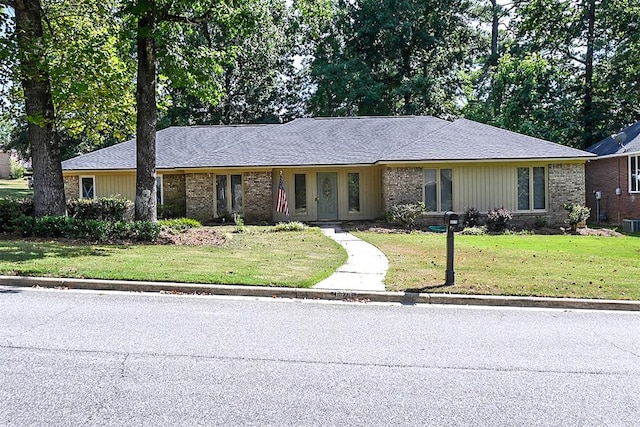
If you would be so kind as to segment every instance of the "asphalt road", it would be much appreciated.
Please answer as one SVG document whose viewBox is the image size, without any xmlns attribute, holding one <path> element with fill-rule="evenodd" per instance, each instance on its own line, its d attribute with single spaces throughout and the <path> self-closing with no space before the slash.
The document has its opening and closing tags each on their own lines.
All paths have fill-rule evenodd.
<svg viewBox="0 0 640 427">
<path fill-rule="evenodd" d="M 0 287 L 0 425 L 260 425 L 640 425 L 640 313 L 435 306 L 282 300 L 8 288 Z"/>
</svg>

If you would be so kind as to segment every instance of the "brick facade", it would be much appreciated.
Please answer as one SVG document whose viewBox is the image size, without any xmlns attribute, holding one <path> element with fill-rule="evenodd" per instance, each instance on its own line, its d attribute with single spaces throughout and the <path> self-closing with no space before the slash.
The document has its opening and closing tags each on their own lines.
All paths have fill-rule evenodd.
<svg viewBox="0 0 640 427">
<path fill-rule="evenodd" d="M 186 215 L 186 178 L 184 174 L 168 174 L 162 176 L 163 190 L 163 203 L 167 209 L 171 209 L 171 213 L 175 216 L 182 216 Z"/>
<path fill-rule="evenodd" d="M 64 189 L 66 200 L 71 200 L 76 199 L 80 197 L 79 191 L 79 176 L 75 175 L 76 176 L 64 176 Z"/>
<path fill-rule="evenodd" d="M 214 174 L 208 173 L 191 173 L 185 175 L 186 212 L 187 217 L 203 221 L 208 221 L 213 219 L 214 211 L 215 187 L 214 189 Z"/>
<path fill-rule="evenodd" d="M 613 158 L 593 160 L 586 165 L 586 205 L 591 208 L 591 214 L 590 221 L 597 221 L 595 191 L 601 191 L 600 208 L 600 214 L 602 222 L 618 225 L 622 224 L 622 219 L 640 219 L 640 194 L 629 193 L 629 161 L 627 155 Z M 620 195 L 616 194 L 616 188 L 620 188 Z"/>
<path fill-rule="evenodd" d="M 564 203 L 584 205 L 585 201 L 585 164 L 577 163 L 570 164 L 550 164 L 548 167 L 548 191 L 549 195 L 548 206 L 548 215 L 547 220 L 550 225 L 562 225 L 567 217 L 567 212 L 563 207 Z"/>
<path fill-rule="evenodd" d="M 392 205 L 401 204 L 415 203 L 423 200 L 423 168 L 405 168 L 391 167 L 383 169 L 382 174 L 382 193 L 383 211 L 387 212 Z"/>
<path fill-rule="evenodd" d="M 273 179 L 271 171 L 267 172 L 247 172 L 243 174 L 243 204 L 244 218 L 248 223 L 271 222 L 273 219 Z"/>
</svg>

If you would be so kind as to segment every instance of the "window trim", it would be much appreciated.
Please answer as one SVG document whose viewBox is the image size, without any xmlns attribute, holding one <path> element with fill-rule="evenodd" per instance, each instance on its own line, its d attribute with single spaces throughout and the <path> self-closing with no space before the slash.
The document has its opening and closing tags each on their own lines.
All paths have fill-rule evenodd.
<svg viewBox="0 0 640 427">
<path fill-rule="evenodd" d="M 628 165 L 627 169 L 628 175 L 628 190 L 630 194 L 640 194 L 640 154 L 634 154 L 628 156 Z M 636 190 L 632 189 L 633 176 L 632 165 L 632 158 L 635 158 L 636 168 L 636 179 L 637 183 L 636 186 Z"/>
<path fill-rule="evenodd" d="M 96 179 L 95 175 L 80 175 L 79 180 L 79 199 L 90 199 L 84 196 L 83 188 L 82 183 L 83 179 L 92 179 L 93 183 L 93 196 L 91 199 L 95 200 L 97 198 L 96 189 Z"/>
<path fill-rule="evenodd" d="M 516 212 L 528 213 L 543 212 L 548 212 L 549 194 L 549 182 L 548 167 L 545 165 L 529 165 L 527 166 L 516 166 L 515 198 L 516 208 Z M 527 169 L 529 174 L 528 193 L 529 209 L 523 210 L 519 209 L 519 197 L 518 190 L 519 192 L 518 171 L 520 169 Z M 544 208 L 535 209 L 535 196 L 534 192 L 535 184 L 535 179 L 534 168 L 542 168 L 544 171 Z"/>
<path fill-rule="evenodd" d="M 427 204 L 426 195 L 426 176 L 427 170 L 436 170 L 436 211 L 426 211 L 426 215 L 433 214 L 441 214 L 445 212 L 442 208 L 442 182 L 441 178 L 443 170 L 451 170 L 451 210 L 453 210 L 454 204 L 454 167 L 424 167 L 422 170 L 422 199 L 423 203 Z"/>
</svg>

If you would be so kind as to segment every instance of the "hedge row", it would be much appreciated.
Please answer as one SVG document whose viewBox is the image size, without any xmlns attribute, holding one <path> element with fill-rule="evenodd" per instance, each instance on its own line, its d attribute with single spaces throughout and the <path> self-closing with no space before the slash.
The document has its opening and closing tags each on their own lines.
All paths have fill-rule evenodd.
<svg viewBox="0 0 640 427">
<path fill-rule="evenodd" d="M 0 199 L 0 232 L 20 232 L 26 236 L 79 239 L 98 241 L 144 241 L 151 242 L 156 240 L 162 227 L 155 222 L 133 221 L 133 203 L 125 199 L 105 198 L 90 200 L 81 199 L 69 201 L 67 205 L 69 216 L 65 217 L 54 216 L 37 218 L 33 217 L 33 202 L 32 199 Z"/>
<path fill-rule="evenodd" d="M 160 224 L 146 221 L 104 221 L 88 219 L 80 219 L 71 217 L 51 216 L 40 217 L 38 218 L 24 216 L 14 222 L 17 231 L 21 231 L 26 236 L 78 239 L 104 242 L 109 241 L 136 241 L 153 242 L 157 240 L 161 230 Z"/>
</svg>

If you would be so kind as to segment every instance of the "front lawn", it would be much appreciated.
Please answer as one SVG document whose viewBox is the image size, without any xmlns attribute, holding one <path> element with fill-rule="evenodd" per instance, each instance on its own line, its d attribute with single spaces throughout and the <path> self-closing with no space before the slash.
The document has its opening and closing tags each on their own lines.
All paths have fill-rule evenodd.
<svg viewBox="0 0 640 427">
<path fill-rule="evenodd" d="M 0 179 L 0 198 L 8 198 L 6 197 L 20 198 L 31 197 L 33 194 L 33 190 L 28 187 L 27 179 L 22 179 L 8 180 Z"/>
<path fill-rule="evenodd" d="M 0 274 L 7 275 L 42 276 L 153 281 L 284 286 L 289 287 L 309 287 L 327 277 L 346 261 L 346 252 L 338 244 L 322 235 L 318 228 L 294 232 L 267 232 L 268 228 L 247 227 L 247 233 L 228 233 L 224 244 L 207 246 L 163 245 L 94 245 L 45 241 L 0 240 Z M 231 231 L 231 227 L 218 228 L 221 236 L 226 232 Z"/>
<path fill-rule="evenodd" d="M 429 233 L 389 234 L 370 232 L 355 232 L 357 236 L 375 245 L 386 254 L 390 262 L 390 269 L 386 277 L 387 290 L 420 290 L 424 292 L 440 292 L 470 294 L 516 295 L 640 300 L 640 237 L 613 237 L 558 235 L 515 235 L 455 236 L 455 263 L 456 285 L 444 287 L 446 264 L 446 235 Z"/>
</svg>

